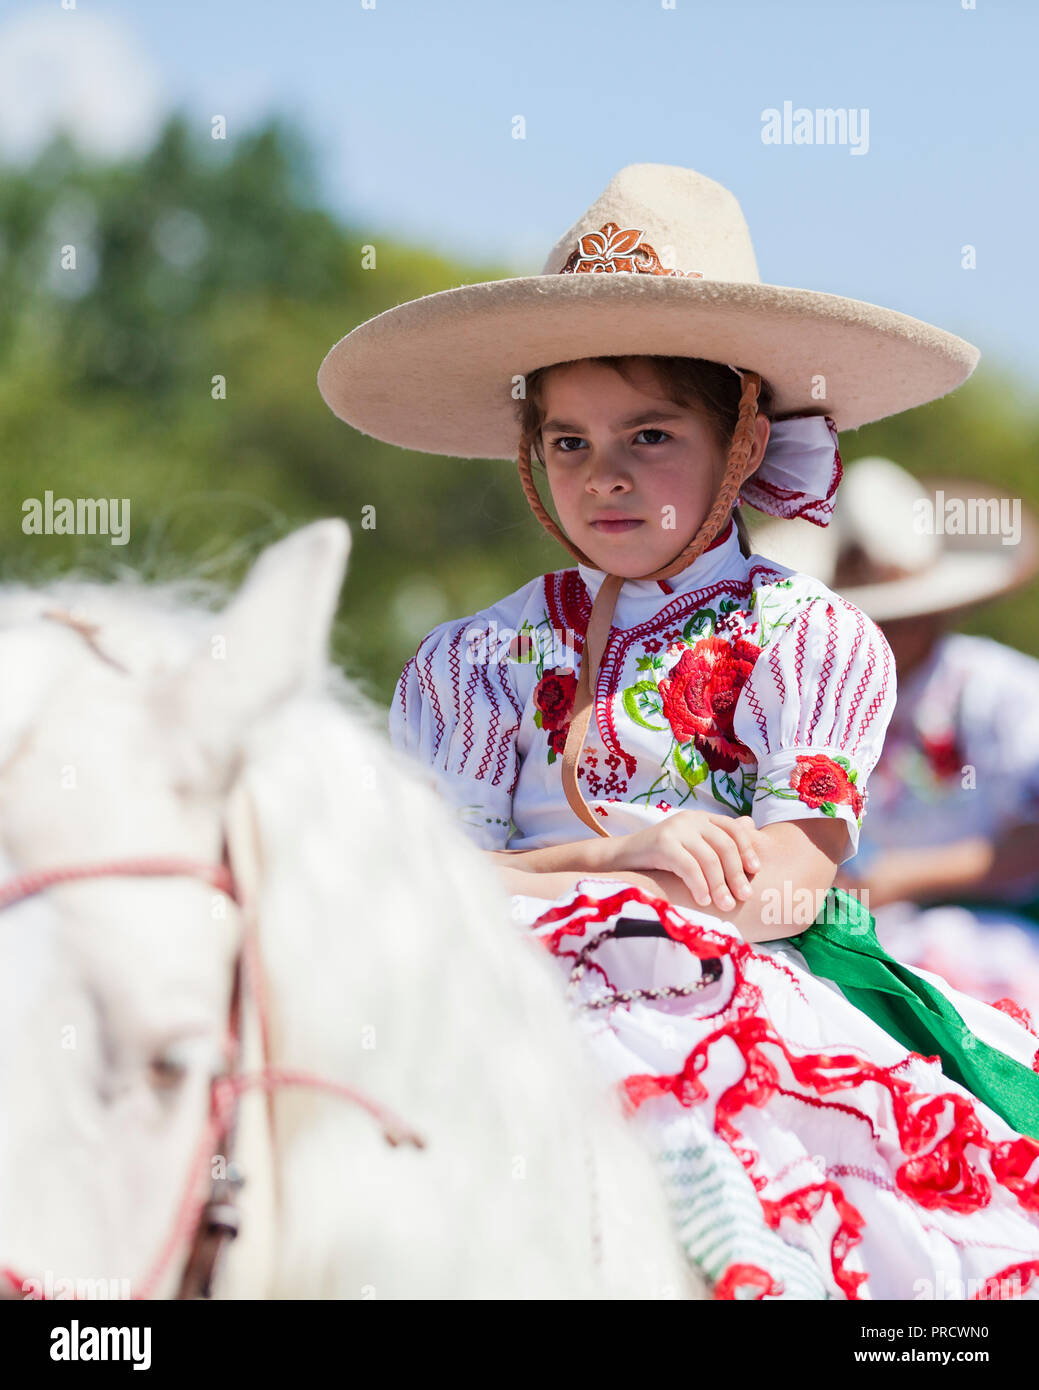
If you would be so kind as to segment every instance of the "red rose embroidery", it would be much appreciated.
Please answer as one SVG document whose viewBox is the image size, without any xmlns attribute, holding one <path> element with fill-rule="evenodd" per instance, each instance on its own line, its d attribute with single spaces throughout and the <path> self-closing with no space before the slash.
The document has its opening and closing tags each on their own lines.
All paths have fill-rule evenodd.
<svg viewBox="0 0 1039 1390">
<path fill-rule="evenodd" d="M 577 682 L 577 677 L 572 668 L 546 669 L 534 692 L 534 704 L 540 715 L 542 729 L 547 732 L 550 759 L 563 753 L 569 728 Z"/>
<path fill-rule="evenodd" d="M 572 710 L 577 681 L 576 674 L 570 669 L 559 670 L 546 669 L 534 692 L 534 705 L 541 713 L 541 727 L 549 732 L 561 730 L 569 721 Z"/>
<path fill-rule="evenodd" d="M 558 756 L 562 756 L 564 749 L 570 725 L 568 723 L 560 729 L 550 731 L 548 739 L 549 749 Z"/>
<path fill-rule="evenodd" d="M 734 712 L 740 694 L 761 649 L 739 637 L 731 642 L 708 636 L 685 650 L 668 676 L 659 682 L 665 715 L 676 738 L 681 742 L 692 741 L 712 771 L 734 771 L 740 763 L 754 762 L 754 755 L 735 736 L 733 729 Z"/>
<path fill-rule="evenodd" d="M 795 768 L 790 777 L 790 785 L 804 803 L 813 808 L 818 808 L 824 803 L 835 805 L 845 804 L 850 805 L 857 819 L 861 814 L 864 799 L 850 778 L 846 770 L 825 754 L 797 755 Z"/>
</svg>

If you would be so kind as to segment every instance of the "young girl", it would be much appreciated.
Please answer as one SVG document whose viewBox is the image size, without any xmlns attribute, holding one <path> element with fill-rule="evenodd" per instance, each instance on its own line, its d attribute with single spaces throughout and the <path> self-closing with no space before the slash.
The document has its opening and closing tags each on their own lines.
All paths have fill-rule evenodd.
<svg viewBox="0 0 1039 1390">
<path fill-rule="evenodd" d="M 561 963 L 578 1026 L 658 1158 L 685 1249 L 725 1298 L 1034 1296 L 1039 1280 L 1039 1079 L 1031 1068 L 1037 1040 L 1013 1019 L 899 966 L 878 948 L 868 911 L 831 888 L 838 865 L 852 856 L 896 688 L 890 650 L 873 622 L 817 580 L 749 553 L 737 512 L 741 499 L 776 515 L 828 522 L 841 473 L 834 422 L 850 428 L 943 395 L 970 374 L 977 352 L 951 335 L 870 304 L 760 284 L 745 222 L 730 193 L 691 170 L 640 164 L 623 170 L 552 251 L 542 275 L 464 287 L 397 307 L 354 330 L 328 353 L 317 381 L 332 410 L 361 430 L 405 447 L 464 456 L 512 457 L 518 437 L 521 480 L 535 514 L 579 563 L 532 580 L 496 604 L 432 630 L 402 673 L 389 719 L 393 740 L 425 767 L 476 843 L 493 855 L 513 895 L 514 913 Z M 540 503 L 531 472 L 530 447 L 543 462 L 562 530 Z"/>
</svg>

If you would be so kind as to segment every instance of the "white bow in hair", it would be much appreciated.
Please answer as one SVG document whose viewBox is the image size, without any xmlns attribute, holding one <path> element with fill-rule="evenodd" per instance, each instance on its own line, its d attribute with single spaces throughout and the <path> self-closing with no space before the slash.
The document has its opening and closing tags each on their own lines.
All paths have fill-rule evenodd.
<svg viewBox="0 0 1039 1390">
<path fill-rule="evenodd" d="M 835 492 L 843 474 L 835 423 L 829 416 L 800 415 L 773 422 L 763 460 L 754 474 L 740 489 L 739 498 L 759 510 L 783 519 L 803 518 L 825 528 L 833 516 Z M 730 362 L 728 366 L 743 382 L 745 372 Z"/>
<path fill-rule="evenodd" d="M 832 517 L 836 491 L 842 475 L 837 433 L 834 422 L 829 416 L 814 415 L 793 417 L 773 422 L 762 464 L 740 490 L 741 499 L 760 511 L 785 519 L 803 518 L 821 526 L 828 525 Z"/>
</svg>

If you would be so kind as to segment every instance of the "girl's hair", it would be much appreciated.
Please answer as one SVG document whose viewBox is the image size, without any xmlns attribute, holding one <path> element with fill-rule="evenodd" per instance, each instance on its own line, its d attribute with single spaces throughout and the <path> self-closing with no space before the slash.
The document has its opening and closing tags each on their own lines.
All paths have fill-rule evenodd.
<svg viewBox="0 0 1039 1390">
<path fill-rule="evenodd" d="M 676 404 L 699 411 L 711 429 L 722 452 L 727 455 L 738 417 L 742 383 L 740 377 L 726 365 L 704 359 L 678 356 L 628 354 L 584 359 L 613 368 L 628 381 L 633 364 L 648 363 L 653 370 L 665 397 Z M 517 404 L 520 428 L 532 451 L 532 466 L 545 467 L 541 435 L 545 414 L 541 393 L 546 375 L 556 367 L 571 364 L 558 363 L 532 370 L 526 377 L 525 395 Z M 742 554 L 747 557 L 751 552 L 749 537 L 739 507 L 734 507 L 732 514 Z M 763 378 L 758 398 L 758 413 L 772 419 L 773 391 Z"/>
</svg>

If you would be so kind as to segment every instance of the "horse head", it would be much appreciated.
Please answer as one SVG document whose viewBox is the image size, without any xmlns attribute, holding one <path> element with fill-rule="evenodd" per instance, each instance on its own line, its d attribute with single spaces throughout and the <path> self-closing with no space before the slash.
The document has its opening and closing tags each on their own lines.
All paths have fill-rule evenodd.
<svg viewBox="0 0 1039 1390">
<path fill-rule="evenodd" d="M 306 527 L 264 551 L 234 599 L 220 613 L 200 612 L 131 584 L 56 583 L 41 591 L 14 589 L 0 595 L 0 879 L 25 887 L 51 869 L 112 865 L 111 873 L 51 882 L 42 891 L 17 893 L 0 914 L 0 1074 L 6 1124 L 0 1131 L 0 1264 L 17 1296 L 68 1297 L 75 1288 L 121 1296 L 177 1290 L 188 1231 L 176 1231 L 177 1206 L 211 1107 L 211 1082 L 226 1070 L 229 1010 L 242 929 L 240 906 L 192 866 L 221 866 L 229 800 L 250 733 L 287 703 L 320 683 L 350 540 L 346 524 L 331 519 Z M 150 862 L 189 866 L 163 874 L 127 873 L 119 865 Z M 259 1179 L 243 1204 L 264 1200 Z M 227 1155 L 205 1155 L 215 1174 Z"/>
<path fill-rule="evenodd" d="M 208 1291 L 193 1275 L 207 1225 L 230 1230 L 227 1199 L 237 1193 L 242 1232 L 222 1250 L 217 1293 L 233 1297 L 668 1297 L 700 1292 L 678 1248 L 655 1171 L 580 1049 L 545 951 L 510 920 L 510 904 L 487 858 L 469 842 L 420 773 L 388 745 L 383 714 L 328 661 L 328 642 L 350 543 L 342 521 L 318 521 L 268 548 L 221 612 L 130 582 L 0 590 L 0 1115 L 0 1263 L 10 1297 L 171 1296 Z"/>
</svg>

